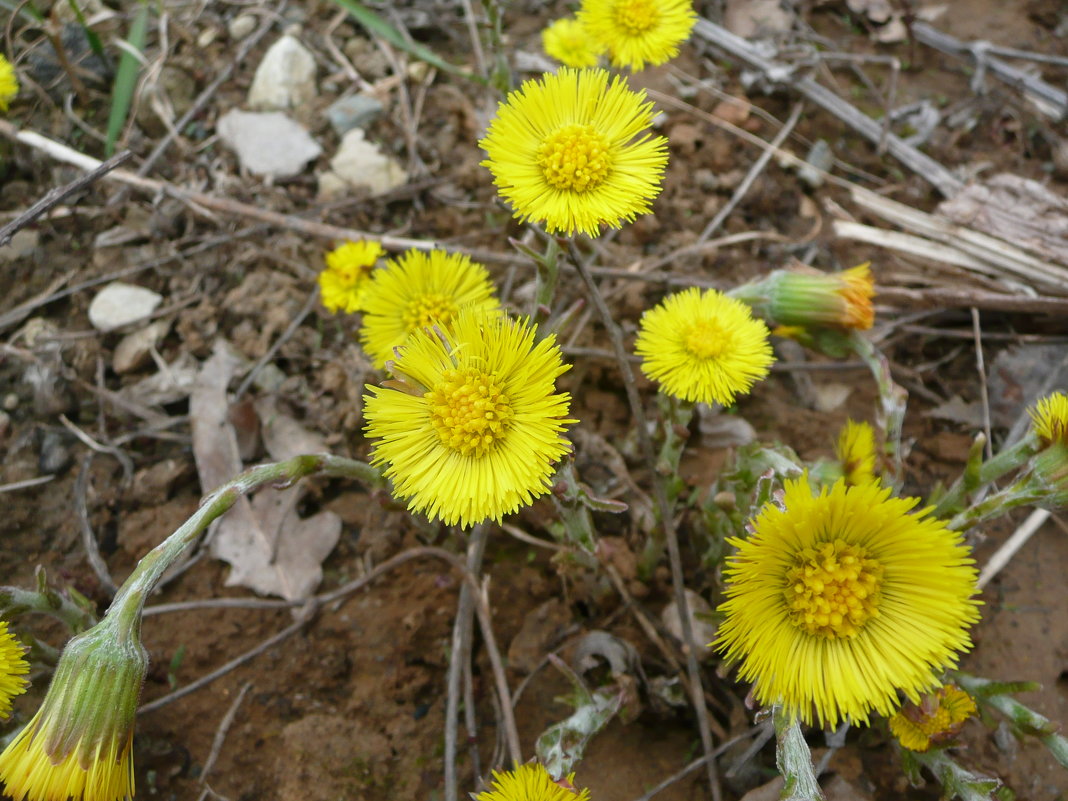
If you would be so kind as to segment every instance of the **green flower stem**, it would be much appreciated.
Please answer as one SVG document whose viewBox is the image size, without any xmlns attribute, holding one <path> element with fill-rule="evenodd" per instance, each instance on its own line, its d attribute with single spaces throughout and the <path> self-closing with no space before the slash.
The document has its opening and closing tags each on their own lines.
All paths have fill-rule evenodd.
<svg viewBox="0 0 1068 801">
<path fill-rule="evenodd" d="M 683 450 L 688 438 L 688 428 L 693 417 L 694 403 L 658 392 L 658 400 L 664 431 L 664 439 L 659 455 L 656 469 L 659 474 L 666 476 L 677 476 Z"/>
<path fill-rule="evenodd" d="M 741 285 L 728 290 L 724 294 L 742 302 L 749 306 L 755 315 L 767 319 L 771 316 L 769 310 L 771 299 L 767 282 L 763 280 Z"/>
<path fill-rule="evenodd" d="M 903 465 L 901 447 L 902 432 L 907 400 L 907 392 L 893 381 L 888 360 L 868 339 L 854 332 L 849 339 L 853 352 L 866 363 L 875 379 L 880 399 L 880 409 L 876 420 L 884 436 L 883 451 L 889 466 L 889 482 L 894 489 L 899 489 L 903 479 Z"/>
<path fill-rule="evenodd" d="M 544 325 L 550 317 L 559 274 L 559 259 L 561 248 L 555 237 L 545 234 L 539 230 L 535 229 L 537 233 L 545 238 L 545 248 L 541 252 L 515 239 L 508 240 L 514 248 L 533 262 L 536 268 L 535 285 L 535 292 L 530 313 L 531 321 L 537 325 L 539 341 L 548 333 L 548 328 Z"/>
<path fill-rule="evenodd" d="M 1025 505 L 1035 505 L 1049 496 L 1048 490 L 1029 476 L 1025 476 L 1008 487 L 955 515 L 947 524 L 948 528 L 963 532 L 989 519 L 1003 515 L 1010 509 Z"/>
<path fill-rule="evenodd" d="M 953 679 L 959 686 L 970 694 L 982 705 L 990 706 L 1008 718 L 1015 730 L 1023 734 L 1034 736 L 1044 743 L 1056 760 L 1063 766 L 1068 768 L 1068 739 L 1057 733 L 1058 725 L 1040 714 L 1035 712 L 1010 696 L 1008 693 L 1038 689 L 1038 685 L 1031 683 L 1015 684 L 999 682 L 954 670 L 952 674 Z"/>
<path fill-rule="evenodd" d="M 1030 433 L 1015 444 L 1002 450 L 990 459 L 973 468 L 973 459 L 969 457 L 969 465 L 965 472 L 937 502 L 932 514 L 937 517 L 943 517 L 956 512 L 967 503 L 967 498 L 980 489 L 996 481 L 1005 475 L 1022 467 L 1038 450 L 1040 444 L 1034 434 Z M 977 447 L 980 453 L 986 440 L 977 438 L 972 451 Z"/>
<path fill-rule="evenodd" d="M 682 482 L 679 476 L 679 466 L 688 435 L 688 427 L 693 416 L 694 404 L 658 391 L 657 401 L 663 433 L 663 440 L 655 467 L 654 479 L 662 484 L 669 507 L 672 514 L 682 488 Z M 666 545 L 663 527 L 656 526 L 646 540 L 639 561 L 638 571 L 640 576 L 650 576 L 663 555 Z"/>
<path fill-rule="evenodd" d="M 512 87 L 512 75 L 508 60 L 508 50 L 503 40 L 503 8 L 499 0 L 481 0 L 489 24 L 490 42 L 493 58 L 493 65 L 490 76 L 490 85 L 504 96 L 510 92 Z"/>
<path fill-rule="evenodd" d="M 0 617 L 9 620 L 19 615 L 32 613 L 48 615 L 65 624 L 74 634 L 87 629 L 96 623 L 96 618 L 92 611 L 46 585 L 42 590 L 39 583 L 39 590 L 28 590 L 12 586 L 0 587 Z"/>
<path fill-rule="evenodd" d="M 903 757 L 914 764 L 926 767 L 935 777 L 945 790 L 944 798 L 957 798 L 963 801 L 991 801 L 1001 786 L 999 780 L 972 773 L 959 765 L 948 755 L 945 749 L 932 749 L 925 752 L 902 751 Z"/>
<path fill-rule="evenodd" d="M 785 714 L 781 706 L 775 705 L 772 710 L 772 715 L 776 740 L 776 766 L 786 782 L 780 797 L 784 801 L 823 801 L 824 796 L 818 784 L 811 758 L 811 753 L 802 733 L 796 717 Z"/>
<path fill-rule="evenodd" d="M 285 461 L 260 465 L 245 471 L 207 496 L 197 511 L 171 535 L 143 558 L 120 588 L 108 612 L 108 618 L 114 614 L 119 631 L 139 632 L 139 620 L 144 602 L 164 573 L 207 528 L 211 523 L 225 513 L 242 497 L 265 486 L 284 489 L 305 476 L 318 475 L 356 479 L 374 487 L 382 486 L 381 472 L 365 463 L 329 454 L 299 455 Z"/>
</svg>

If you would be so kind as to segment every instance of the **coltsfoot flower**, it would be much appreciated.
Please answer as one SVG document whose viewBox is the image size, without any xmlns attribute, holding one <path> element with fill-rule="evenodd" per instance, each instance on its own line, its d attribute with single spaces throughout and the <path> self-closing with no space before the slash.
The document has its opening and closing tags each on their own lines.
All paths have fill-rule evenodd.
<svg viewBox="0 0 1068 801">
<path fill-rule="evenodd" d="M 16 696 L 24 693 L 28 686 L 25 676 L 29 671 L 29 665 L 24 656 L 24 648 L 9 630 L 7 621 L 0 621 L 0 718 L 6 718 L 10 715 L 12 708 L 12 699 Z"/>
<path fill-rule="evenodd" d="M 974 700 L 964 691 L 953 685 L 944 685 L 933 693 L 924 695 L 919 704 L 907 703 L 888 720 L 890 730 L 904 748 L 919 752 L 927 751 L 932 745 L 938 745 L 952 740 L 960 731 L 967 719 L 975 715 L 978 711 Z"/>
<path fill-rule="evenodd" d="M 134 717 L 148 662 L 147 654 L 134 631 L 113 615 L 85 632 L 72 638 L 65 647 L 42 705 L 34 717 L 0 755 L 0 780 L 4 785 L 4 792 L 16 801 L 122 801 L 134 797 L 134 779 L 131 752 Z"/>
<path fill-rule="evenodd" d="M 602 41 L 607 48 L 612 65 L 636 71 L 647 65 L 659 65 L 678 55 L 678 46 L 688 38 L 697 19 L 691 0 L 583 0 L 577 16 L 598 40 Z"/>
<path fill-rule="evenodd" d="M 768 340 L 769 332 L 764 323 L 752 317 L 750 310 L 745 304 L 716 291 L 691 288 L 670 296 L 642 316 L 635 345 L 636 353 L 643 358 L 641 368 L 646 376 L 660 383 L 664 392 L 687 401 L 732 405 L 737 395 L 748 393 L 754 382 L 765 377 L 774 358 Z"/>
<path fill-rule="evenodd" d="M 1068 396 L 1061 392 L 1056 392 L 1039 400 L 1030 411 L 1033 434 L 1038 438 L 1040 450 L 1031 458 L 1030 467 L 1038 488 L 1045 496 L 1041 502 L 1044 507 L 1052 509 L 1068 506 Z"/>
<path fill-rule="evenodd" d="M 580 68 L 597 66 L 601 56 L 605 51 L 605 46 L 591 35 L 584 25 L 573 16 L 556 20 L 542 31 L 542 45 L 547 55 L 568 67 Z"/>
<path fill-rule="evenodd" d="M 848 420 L 839 435 L 836 447 L 836 456 L 841 464 L 844 478 L 847 485 L 854 486 L 872 481 L 875 477 L 875 466 L 876 460 L 874 431 L 870 424 Z"/>
<path fill-rule="evenodd" d="M 517 766 L 513 771 L 494 771 L 490 789 L 471 796 L 476 801 L 589 801 L 589 790 L 584 788 L 580 791 L 572 788 L 573 773 L 561 782 L 554 780 L 545 767 L 539 763 Z"/>
<path fill-rule="evenodd" d="M 979 618 L 974 562 L 960 534 L 922 511 L 909 513 L 919 500 L 895 498 L 876 481 L 848 488 L 842 480 L 814 496 L 807 476 L 786 481 L 782 504 L 768 503 L 751 523 L 752 532 L 747 538 L 728 540 L 738 551 L 726 561 L 726 601 L 719 609 L 725 616 L 714 646 L 725 653 L 728 663 L 740 663 L 739 677 L 754 682 L 753 694 L 762 705 L 778 703 L 805 722 L 833 727 L 843 718 L 866 723 L 873 711 L 888 717 L 899 707 L 899 691 L 916 704 L 922 693 L 940 685 L 939 673 L 956 662 L 958 652 L 972 647 L 967 629 Z"/>
<path fill-rule="evenodd" d="M 645 93 L 632 91 L 625 80 L 602 69 L 562 69 L 527 82 L 506 97 L 480 144 L 488 156 L 481 164 L 491 170 L 500 195 L 511 205 L 517 218 L 543 224 L 547 232 L 571 235 L 577 231 L 596 237 L 602 225 L 616 228 L 649 211 L 651 200 L 659 194 L 667 159 L 667 139 L 646 133 L 653 119 L 653 104 L 645 101 Z"/>
<path fill-rule="evenodd" d="M 1059 443 L 1068 445 L 1068 395 L 1062 392 L 1055 392 L 1039 400 L 1029 412 L 1032 420 L 1032 429 L 1044 445 Z"/>
<path fill-rule="evenodd" d="M 448 325 L 462 308 L 470 307 L 479 311 L 497 311 L 499 307 L 488 272 L 482 265 L 472 261 L 466 255 L 438 250 L 426 252 L 409 250 L 377 271 L 364 296 L 364 316 L 360 332 L 361 344 L 377 368 L 381 369 L 395 355 L 395 349 L 404 345 L 411 333 L 436 324 Z"/>
<path fill-rule="evenodd" d="M 555 379 L 568 369 L 552 335 L 535 343 L 535 329 L 526 321 L 514 321 L 501 313 L 462 309 L 449 326 L 415 330 L 389 368 L 397 379 L 382 387 L 368 386 L 370 394 L 363 396 L 367 436 L 373 438 L 372 465 L 386 465 L 385 476 L 392 481 L 396 495 L 407 500 L 409 510 L 466 527 L 490 518 L 497 520 L 548 491 L 554 463 L 570 450 L 562 432 L 575 421 L 568 418 L 570 395 L 555 392 Z"/>
<path fill-rule="evenodd" d="M 348 241 L 326 254 L 325 259 L 326 267 L 320 273 L 318 277 L 323 305 L 330 311 L 351 313 L 362 310 L 363 299 L 371 279 L 371 275 L 376 261 L 385 253 L 379 243 L 360 239 L 359 241 Z"/>
<path fill-rule="evenodd" d="M 19 89 L 19 85 L 13 65 L 0 53 L 0 111 L 7 111 L 11 100 L 17 96 Z"/>
</svg>

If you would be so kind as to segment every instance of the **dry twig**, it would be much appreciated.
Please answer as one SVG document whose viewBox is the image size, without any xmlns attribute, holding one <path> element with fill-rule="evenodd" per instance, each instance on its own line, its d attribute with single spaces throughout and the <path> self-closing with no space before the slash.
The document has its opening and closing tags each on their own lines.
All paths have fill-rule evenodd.
<svg viewBox="0 0 1068 801">
<path fill-rule="evenodd" d="M 127 150 L 119 153 L 104 162 L 100 162 L 88 172 L 65 185 L 51 190 L 35 203 L 10 222 L 0 228 L 0 247 L 7 245 L 15 233 L 31 223 L 71 195 L 88 187 L 118 167 L 132 157 L 132 152 Z"/>
<path fill-rule="evenodd" d="M 760 71 L 769 82 L 794 90 L 833 115 L 877 146 L 885 141 L 887 151 L 915 173 L 929 182 L 945 196 L 952 196 L 963 186 L 963 182 L 941 164 L 892 134 L 884 136 L 883 126 L 811 78 L 798 76 L 793 67 L 766 59 L 746 40 L 704 18 L 699 18 L 694 28 L 695 34 L 752 68 Z"/>
</svg>

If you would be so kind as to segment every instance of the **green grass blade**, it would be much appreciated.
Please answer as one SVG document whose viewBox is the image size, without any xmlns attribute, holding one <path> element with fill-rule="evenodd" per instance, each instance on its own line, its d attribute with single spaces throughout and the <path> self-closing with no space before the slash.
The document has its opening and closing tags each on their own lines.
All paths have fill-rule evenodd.
<svg viewBox="0 0 1068 801">
<path fill-rule="evenodd" d="M 105 154 L 107 158 L 113 155 L 117 140 L 125 124 L 140 71 L 140 60 L 132 53 L 124 49 L 120 59 L 112 90 L 111 105 L 106 133 Z M 143 50 L 147 29 L 149 10 L 147 4 L 142 4 L 132 25 L 127 43 L 139 53 Z"/>
<path fill-rule="evenodd" d="M 102 62 L 110 68 L 110 64 L 99 36 L 90 28 L 83 12 L 76 0 L 68 0 L 68 3 L 74 14 L 86 37 L 88 43 L 92 52 L 100 58 Z"/>
<path fill-rule="evenodd" d="M 356 0 L 331 0 L 337 5 L 343 8 L 359 23 L 372 34 L 379 37 L 416 58 L 446 72 L 481 83 L 486 83 L 480 76 L 443 60 L 427 47 L 407 39 L 395 28 L 377 14 Z"/>
<path fill-rule="evenodd" d="M 12 13 L 17 12 L 28 21 L 40 23 L 44 21 L 44 17 L 38 10 L 34 4 L 30 2 L 24 4 L 13 2 L 13 0 L 0 0 L 0 8 L 6 9 Z"/>
</svg>

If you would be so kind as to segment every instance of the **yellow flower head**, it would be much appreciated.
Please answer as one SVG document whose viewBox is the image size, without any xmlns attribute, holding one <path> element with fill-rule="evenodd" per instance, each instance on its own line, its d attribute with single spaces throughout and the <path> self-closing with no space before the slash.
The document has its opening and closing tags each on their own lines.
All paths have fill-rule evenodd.
<svg viewBox="0 0 1068 801">
<path fill-rule="evenodd" d="M 6 718 L 10 715 L 12 708 L 11 699 L 21 694 L 28 688 L 28 682 L 24 677 L 29 671 L 29 665 L 24 657 L 24 648 L 10 631 L 6 621 L 0 621 L 0 718 Z"/>
<path fill-rule="evenodd" d="M 1068 395 L 1062 392 L 1056 392 L 1039 400 L 1030 411 L 1033 431 L 1046 446 L 1056 442 L 1068 446 Z"/>
<path fill-rule="evenodd" d="M 944 685 L 935 692 L 924 696 L 919 704 L 907 703 L 889 719 L 889 728 L 903 747 L 913 751 L 924 752 L 932 746 L 950 741 L 958 734 L 966 720 L 977 713 L 976 703 L 967 693 L 953 685 Z"/>
<path fill-rule="evenodd" d="M 1051 510 L 1068 506 L 1068 396 L 1061 392 L 1057 392 L 1040 399 L 1030 411 L 1032 434 L 1039 440 L 1040 448 L 1031 459 L 1029 465 L 1037 489 L 1043 494 L 1040 505 Z"/>
<path fill-rule="evenodd" d="M 623 77 L 610 78 L 606 69 L 562 69 L 525 83 L 501 104 L 480 145 L 489 157 L 481 163 L 491 171 L 501 196 L 511 204 L 517 218 L 543 223 L 548 233 L 580 231 L 596 237 L 602 224 L 615 228 L 650 210 L 650 201 L 658 195 L 667 160 L 667 139 L 645 133 L 653 119 L 653 108 L 642 92 L 631 91 Z"/>
<path fill-rule="evenodd" d="M 600 56 L 605 50 L 604 45 L 590 35 L 583 24 L 573 17 L 557 19 L 542 31 L 542 47 L 549 56 L 569 67 L 581 68 L 597 66 Z"/>
<path fill-rule="evenodd" d="M 364 315 L 360 333 L 361 343 L 377 368 L 382 369 L 387 361 L 394 358 L 394 349 L 404 345 L 411 333 L 435 324 L 447 324 L 465 307 L 486 311 L 499 310 L 499 305 L 488 273 L 482 265 L 471 261 L 466 255 L 438 250 L 426 252 L 410 250 L 375 273 L 364 297 Z"/>
<path fill-rule="evenodd" d="M 552 335 L 536 343 L 534 328 L 526 321 L 515 321 L 500 313 L 464 308 L 446 329 L 415 330 L 389 369 L 398 378 L 387 387 L 367 386 L 371 393 L 364 396 L 367 435 L 375 440 L 371 463 L 386 466 L 385 474 L 412 511 L 466 527 L 490 518 L 497 520 L 548 491 L 554 463 L 570 450 L 562 434 L 568 424 L 569 394 L 555 392 L 554 380 L 567 369 Z"/>
<path fill-rule="evenodd" d="M 0 777 L 6 794 L 16 801 L 120 801 L 134 797 L 134 781 L 131 748 L 137 703 L 149 660 L 137 636 L 116 619 L 107 617 L 95 627 L 71 639 L 64 650 L 44 700 L 38 712 L 0 755 Z"/>
<path fill-rule="evenodd" d="M 570 786 L 575 774 L 570 774 L 565 780 L 558 782 L 553 779 L 546 768 L 539 763 L 520 765 L 515 770 L 503 772 L 494 771 L 491 788 L 474 796 L 475 801 L 589 801 L 589 790 L 585 788 L 580 791 L 575 790 Z"/>
<path fill-rule="evenodd" d="M 19 90 L 19 85 L 14 68 L 10 62 L 0 53 L 0 111 L 7 111 L 10 101 L 15 98 Z"/>
<path fill-rule="evenodd" d="M 664 392 L 687 401 L 731 405 L 738 394 L 748 393 L 754 382 L 765 377 L 774 358 L 768 339 L 769 334 L 764 322 L 753 318 L 747 305 L 713 290 L 691 288 L 670 296 L 642 315 L 635 347 L 636 353 L 643 358 L 642 371 L 650 378 L 659 382 Z"/>
<path fill-rule="evenodd" d="M 847 420 L 838 438 L 836 449 L 836 455 L 842 466 L 845 481 L 847 485 L 853 486 L 873 481 L 876 460 L 874 431 L 868 423 Z"/>
<path fill-rule="evenodd" d="M 740 678 L 755 683 L 753 693 L 761 704 L 779 703 L 806 722 L 833 727 L 843 718 L 865 723 L 873 711 L 888 717 L 897 709 L 899 691 L 915 703 L 922 692 L 939 685 L 938 673 L 956 662 L 957 652 L 971 647 L 967 628 L 978 619 L 974 562 L 960 534 L 947 528 L 942 521 L 926 517 L 927 510 L 909 514 L 919 500 L 895 498 L 876 481 L 848 488 L 842 480 L 814 496 L 807 476 L 786 482 L 781 506 L 770 502 L 752 522 L 748 538 L 729 540 L 738 552 L 728 559 L 725 571 L 727 600 L 719 609 L 726 616 L 713 647 L 725 652 L 728 663 L 740 662 Z"/>
<path fill-rule="evenodd" d="M 646 64 L 659 65 L 678 55 L 678 45 L 687 39 L 697 19 L 690 0 L 583 0 L 577 18 L 585 24 L 595 38 L 605 43 L 613 66 L 627 68 L 633 71 L 641 70 Z"/>
<path fill-rule="evenodd" d="M 330 311 L 341 311 L 352 313 L 361 310 L 364 297 L 375 263 L 384 253 L 378 242 L 361 240 L 359 241 L 348 241 L 328 253 L 325 258 L 326 268 L 319 273 L 319 282 L 323 305 Z"/>
</svg>

